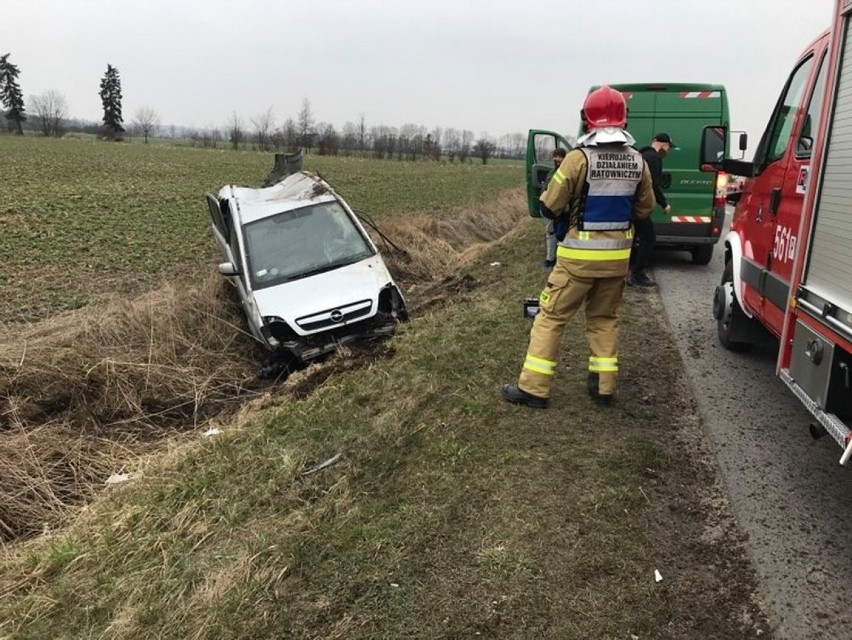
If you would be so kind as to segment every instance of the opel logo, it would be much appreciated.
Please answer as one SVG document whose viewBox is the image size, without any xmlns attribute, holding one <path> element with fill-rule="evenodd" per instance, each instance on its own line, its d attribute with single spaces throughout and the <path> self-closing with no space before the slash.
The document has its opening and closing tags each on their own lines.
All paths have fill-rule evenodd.
<svg viewBox="0 0 852 640">
<path fill-rule="evenodd" d="M 330 317 L 333 322 L 338 323 L 342 321 L 343 319 L 343 312 L 338 309 L 331 311 Z"/>
</svg>

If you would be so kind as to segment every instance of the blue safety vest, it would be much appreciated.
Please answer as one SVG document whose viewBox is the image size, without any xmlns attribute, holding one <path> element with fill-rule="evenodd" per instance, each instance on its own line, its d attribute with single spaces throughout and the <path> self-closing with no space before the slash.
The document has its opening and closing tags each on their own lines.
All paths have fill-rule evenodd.
<svg viewBox="0 0 852 640">
<path fill-rule="evenodd" d="M 606 145 L 598 147 L 579 147 L 586 159 L 587 166 L 582 206 L 579 215 L 579 230 L 588 231 L 623 230 L 630 228 L 636 192 L 643 176 L 644 160 L 638 150 L 626 145 Z"/>
</svg>

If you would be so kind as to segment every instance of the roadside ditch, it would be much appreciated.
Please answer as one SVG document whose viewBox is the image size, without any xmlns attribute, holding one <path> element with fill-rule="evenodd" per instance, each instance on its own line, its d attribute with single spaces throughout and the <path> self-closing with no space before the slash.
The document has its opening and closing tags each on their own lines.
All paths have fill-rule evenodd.
<svg viewBox="0 0 852 640">
<path fill-rule="evenodd" d="M 240 308 L 219 275 L 212 275 L 198 288 L 169 284 L 135 299 L 115 297 L 103 304 L 63 314 L 31 325 L 10 325 L 0 330 L 0 476 L 0 543 L 29 538 L 60 526 L 69 513 L 83 505 L 108 483 L 126 478 L 136 457 L 153 453 L 173 436 L 227 421 L 253 401 L 270 402 L 293 393 L 303 398 L 339 368 L 364 366 L 392 353 L 384 341 L 357 345 L 286 380 L 261 380 L 256 375 L 263 353 L 246 332 Z M 405 290 L 412 315 L 433 309 L 448 297 L 477 286 L 475 279 L 456 274 L 491 244 L 517 228 L 526 219 L 524 195 L 519 189 L 503 193 L 493 201 L 473 203 L 455 215 L 436 218 L 425 213 L 381 221 L 381 230 L 402 251 L 393 251 L 376 239 L 395 278 Z"/>
</svg>

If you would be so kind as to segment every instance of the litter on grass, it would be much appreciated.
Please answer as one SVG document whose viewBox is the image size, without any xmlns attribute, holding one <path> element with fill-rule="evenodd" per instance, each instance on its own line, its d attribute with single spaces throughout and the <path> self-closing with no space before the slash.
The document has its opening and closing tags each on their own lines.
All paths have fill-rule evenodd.
<svg viewBox="0 0 852 640">
<path fill-rule="evenodd" d="M 136 474 L 130 473 L 114 473 L 105 480 L 105 484 L 111 485 L 112 484 L 117 484 L 125 482 L 134 479 Z"/>
</svg>

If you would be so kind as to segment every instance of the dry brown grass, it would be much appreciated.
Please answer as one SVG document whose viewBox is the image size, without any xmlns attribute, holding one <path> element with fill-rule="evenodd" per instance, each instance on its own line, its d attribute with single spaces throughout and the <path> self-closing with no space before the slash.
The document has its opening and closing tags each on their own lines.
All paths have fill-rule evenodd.
<svg viewBox="0 0 852 640">
<path fill-rule="evenodd" d="M 129 468 L 136 455 L 150 452 L 164 437 L 200 426 L 214 418 L 221 421 L 251 398 L 263 393 L 265 386 L 255 378 L 258 349 L 244 330 L 240 309 L 219 276 L 214 273 L 199 289 L 167 284 L 133 301 L 116 296 L 103 304 L 68 313 L 34 324 L 0 326 L 0 489 L 0 542 L 31 536 L 58 525 L 69 508 L 87 501 L 111 474 Z M 436 219 L 426 214 L 382 220 L 382 232 L 406 253 L 385 253 L 390 268 L 408 291 L 414 309 L 419 297 L 434 300 L 454 292 L 441 278 L 518 225 L 525 218 L 522 191 L 513 190 L 490 202 L 476 203 L 449 219 Z M 295 378 L 285 391 L 302 397 L 331 374 L 321 369 Z"/>
<path fill-rule="evenodd" d="M 146 444 L 174 431 L 191 428 L 232 409 L 258 390 L 252 359 L 253 345 L 239 326 L 239 316 L 219 278 L 210 277 L 202 288 L 192 290 L 168 285 L 133 301 L 116 299 L 103 306 L 65 314 L 37 324 L 7 328 L 0 335 L 0 474 L 5 479 L 0 490 L 0 540 L 31 535 L 57 522 L 65 507 L 87 498 L 108 474 L 119 471 L 133 454 L 145 449 Z"/>
<path fill-rule="evenodd" d="M 475 203 L 452 217 L 437 218 L 426 214 L 394 218 L 383 220 L 382 231 L 406 252 L 404 256 L 390 251 L 387 261 L 395 276 L 416 290 L 421 286 L 443 277 L 449 272 L 475 258 L 488 244 L 502 237 L 518 225 L 525 217 L 526 202 L 522 190 L 512 190 L 503 193 L 493 201 Z"/>
</svg>

